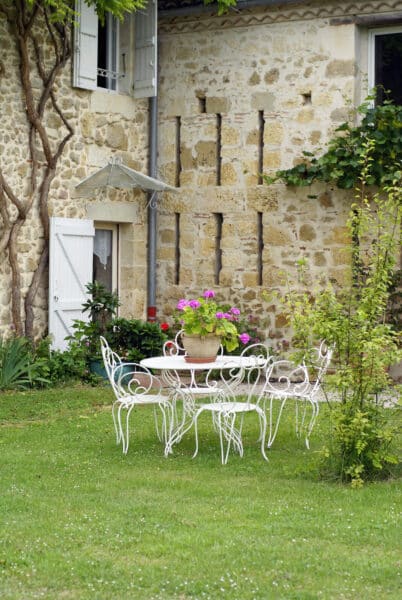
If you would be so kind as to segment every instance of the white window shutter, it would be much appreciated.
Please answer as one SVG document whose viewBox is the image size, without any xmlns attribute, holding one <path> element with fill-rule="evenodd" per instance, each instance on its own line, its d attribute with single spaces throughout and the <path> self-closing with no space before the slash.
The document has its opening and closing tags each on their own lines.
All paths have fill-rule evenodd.
<svg viewBox="0 0 402 600">
<path fill-rule="evenodd" d="M 85 89 L 93 90 L 97 88 L 97 67 L 98 59 L 97 55 L 98 49 L 98 18 L 93 6 L 89 6 L 82 0 L 76 0 L 76 11 L 78 14 L 76 17 L 76 24 L 74 28 L 74 46 L 73 69 L 73 86 Z"/>
<path fill-rule="evenodd" d="M 157 92 L 157 4 L 156 0 L 149 0 L 145 9 L 138 9 L 135 15 L 135 56 L 134 79 L 134 97 L 141 98 L 156 96 Z"/>
<path fill-rule="evenodd" d="M 65 338 L 73 333 L 72 325 L 75 319 L 88 320 L 88 313 L 82 313 L 82 305 L 88 297 L 86 286 L 92 279 L 94 227 L 93 220 L 51 217 L 50 222 L 49 259 L 49 334 L 52 338 L 52 345 L 54 349 L 65 350 L 68 344 Z"/>
<path fill-rule="evenodd" d="M 129 94 L 133 83 L 132 74 L 134 70 L 133 57 L 133 53 L 132 49 L 134 44 L 133 40 L 134 20 L 132 14 L 126 13 L 124 19 L 120 24 L 119 35 L 119 54 L 118 69 L 120 76 L 118 80 L 118 90 L 120 93 Z"/>
</svg>

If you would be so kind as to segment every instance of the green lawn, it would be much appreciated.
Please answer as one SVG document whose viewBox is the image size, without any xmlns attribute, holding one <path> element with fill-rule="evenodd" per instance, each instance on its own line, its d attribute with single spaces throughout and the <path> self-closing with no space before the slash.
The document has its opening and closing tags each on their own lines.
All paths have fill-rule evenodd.
<svg viewBox="0 0 402 600">
<path fill-rule="evenodd" d="M 200 422 L 200 452 L 193 460 L 194 438 L 190 432 L 167 460 L 153 430 L 152 413 L 146 408 L 132 415 L 133 431 L 128 455 L 124 457 L 115 443 L 110 409 L 111 389 L 77 387 L 40 392 L 0 394 L 0 596 L 2 600 L 39 598 L 54 599 L 224 599 L 400 599 L 401 530 L 400 526 L 401 488 L 399 481 L 373 484 L 357 490 L 317 480 L 317 452 L 327 434 L 327 410 L 324 406 L 311 439 L 310 452 L 293 434 L 294 413 L 289 406 L 268 463 L 262 459 L 256 440 L 258 425 L 252 415 L 245 431 L 245 458 L 232 454 L 226 467 L 220 464 L 219 442 L 206 415 Z"/>
</svg>

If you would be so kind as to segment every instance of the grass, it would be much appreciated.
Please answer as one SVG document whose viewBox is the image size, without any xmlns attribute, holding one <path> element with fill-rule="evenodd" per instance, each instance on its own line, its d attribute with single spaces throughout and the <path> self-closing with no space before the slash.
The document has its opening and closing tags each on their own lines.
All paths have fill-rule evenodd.
<svg viewBox="0 0 402 600">
<path fill-rule="evenodd" d="M 262 459 L 256 440 L 258 425 L 251 417 L 245 431 L 245 455 L 243 459 L 232 453 L 226 466 L 220 464 L 219 441 L 206 416 L 200 423 L 200 452 L 193 461 L 194 437 L 190 432 L 167 460 L 154 432 L 151 412 L 147 408 L 132 415 L 133 432 L 127 457 L 115 444 L 110 410 L 111 394 L 110 389 L 75 387 L 38 392 L 10 393 L 0 395 L 0 596 L 3 600 L 40 598 L 53 599 L 129 599 L 154 600 L 221 599 L 243 600 L 260 599 L 400 599 L 401 537 L 399 514 L 402 487 L 397 480 L 373 484 L 357 490 L 317 479 L 318 450 L 327 434 L 327 412 L 324 406 L 311 441 L 312 450 L 308 452 L 293 431 L 294 415 L 289 406 L 275 444 L 269 453 L 269 463 Z"/>
</svg>

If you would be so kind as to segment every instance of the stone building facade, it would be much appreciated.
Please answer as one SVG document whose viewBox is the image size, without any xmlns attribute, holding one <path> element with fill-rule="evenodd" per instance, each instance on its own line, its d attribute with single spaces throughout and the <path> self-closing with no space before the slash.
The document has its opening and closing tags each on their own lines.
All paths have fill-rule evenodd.
<svg viewBox="0 0 402 600">
<path fill-rule="evenodd" d="M 303 152 L 323 149 L 336 128 L 349 117 L 350 108 L 363 100 L 370 84 L 371 30 L 389 28 L 390 32 L 402 27 L 402 2 L 397 0 L 369 1 L 293 1 L 240 2 L 237 9 L 219 17 L 204 8 L 194 12 L 196 2 L 159 2 L 158 49 L 158 175 L 178 192 L 159 194 L 157 217 L 156 290 L 157 319 L 168 319 L 179 297 L 199 295 L 205 288 L 214 288 L 222 300 L 227 300 L 260 317 L 269 338 L 281 339 L 287 334 L 278 304 L 264 300 L 264 291 L 286 291 L 286 278 L 296 279 L 298 261 L 304 256 L 309 262 L 311 288 L 329 279 L 341 285 L 349 275 L 345 221 L 353 194 L 317 184 L 311 188 L 291 189 L 279 184 L 267 186 L 260 176 L 296 164 Z M 147 318 L 147 195 L 140 191 L 106 190 L 85 198 L 78 197 L 74 186 L 113 156 L 120 156 L 128 167 L 147 173 L 149 145 L 149 107 L 147 99 L 134 99 L 128 94 L 103 89 L 83 90 L 72 86 L 70 68 L 56 84 L 63 108 L 76 133 L 68 144 L 50 192 L 50 216 L 93 220 L 96 225 L 108 224 L 116 227 L 117 249 L 116 277 L 123 316 Z M 0 109 L 1 113 L 0 152 L 1 168 L 18 193 L 24 194 L 27 171 L 26 159 L 27 127 L 19 90 L 18 59 L 5 22 L 0 13 Z M 43 239 L 35 209 L 23 228 L 19 250 L 23 266 L 24 290 L 28 286 Z M 10 273 L 5 261 L 0 262 L 0 321 L 3 331 L 10 325 Z M 36 333 L 42 335 L 47 327 L 47 286 L 44 281 L 35 305 Z M 56 139 L 60 124 L 56 120 L 47 124 Z M 176 10 L 179 5 L 189 10 Z"/>
<path fill-rule="evenodd" d="M 297 262 L 304 257 L 309 265 L 309 288 L 313 289 L 330 280 L 341 286 L 349 276 L 349 257 L 345 249 L 347 238 L 345 223 L 353 195 L 330 186 L 320 185 L 299 189 L 277 184 L 267 186 L 259 175 L 294 166 L 304 151 L 320 153 L 338 126 L 350 118 L 350 108 L 361 103 L 366 96 L 369 84 L 370 31 L 374 28 L 402 25 L 401 2 L 311 2 L 264 3 L 214 19 L 183 12 L 162 21 L 159 28 L 160 76 L 160 167 L 163 178 L 181 187 L 179 193 L 161 201 L 159 258 L 160 304 L 163 312 L 169 312 L 174 298 L 213 286 L 226 298 L 233 300 L 260 317 L 271 339 L 286 337 L 283 314 L 277 305 L 264 299 L 264 291 L 286 292 L 289 281 L 297 282 Z"/>
</svg>

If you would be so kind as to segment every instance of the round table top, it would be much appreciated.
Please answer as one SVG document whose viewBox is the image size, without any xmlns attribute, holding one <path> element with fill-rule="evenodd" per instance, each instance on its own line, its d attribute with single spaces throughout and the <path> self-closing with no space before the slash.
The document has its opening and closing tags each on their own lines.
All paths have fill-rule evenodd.
<svg viewBox="0 0 402 600">
<path fill-rule="evenodd" d="M 197 370 L 206 370 L 227 368 L 244 367 L 252 366 L 255 362 L 255 358 L 238 356 L 220 355 L 212 362 L 198 363 L 188 362 L 183 355 L 179 355 L 175 356 L 160 356 L 147 358 L 140 361 L 142 365 L 148 368 L 164 370 L 188 370 L 192 371 Z"/>
</svg>

